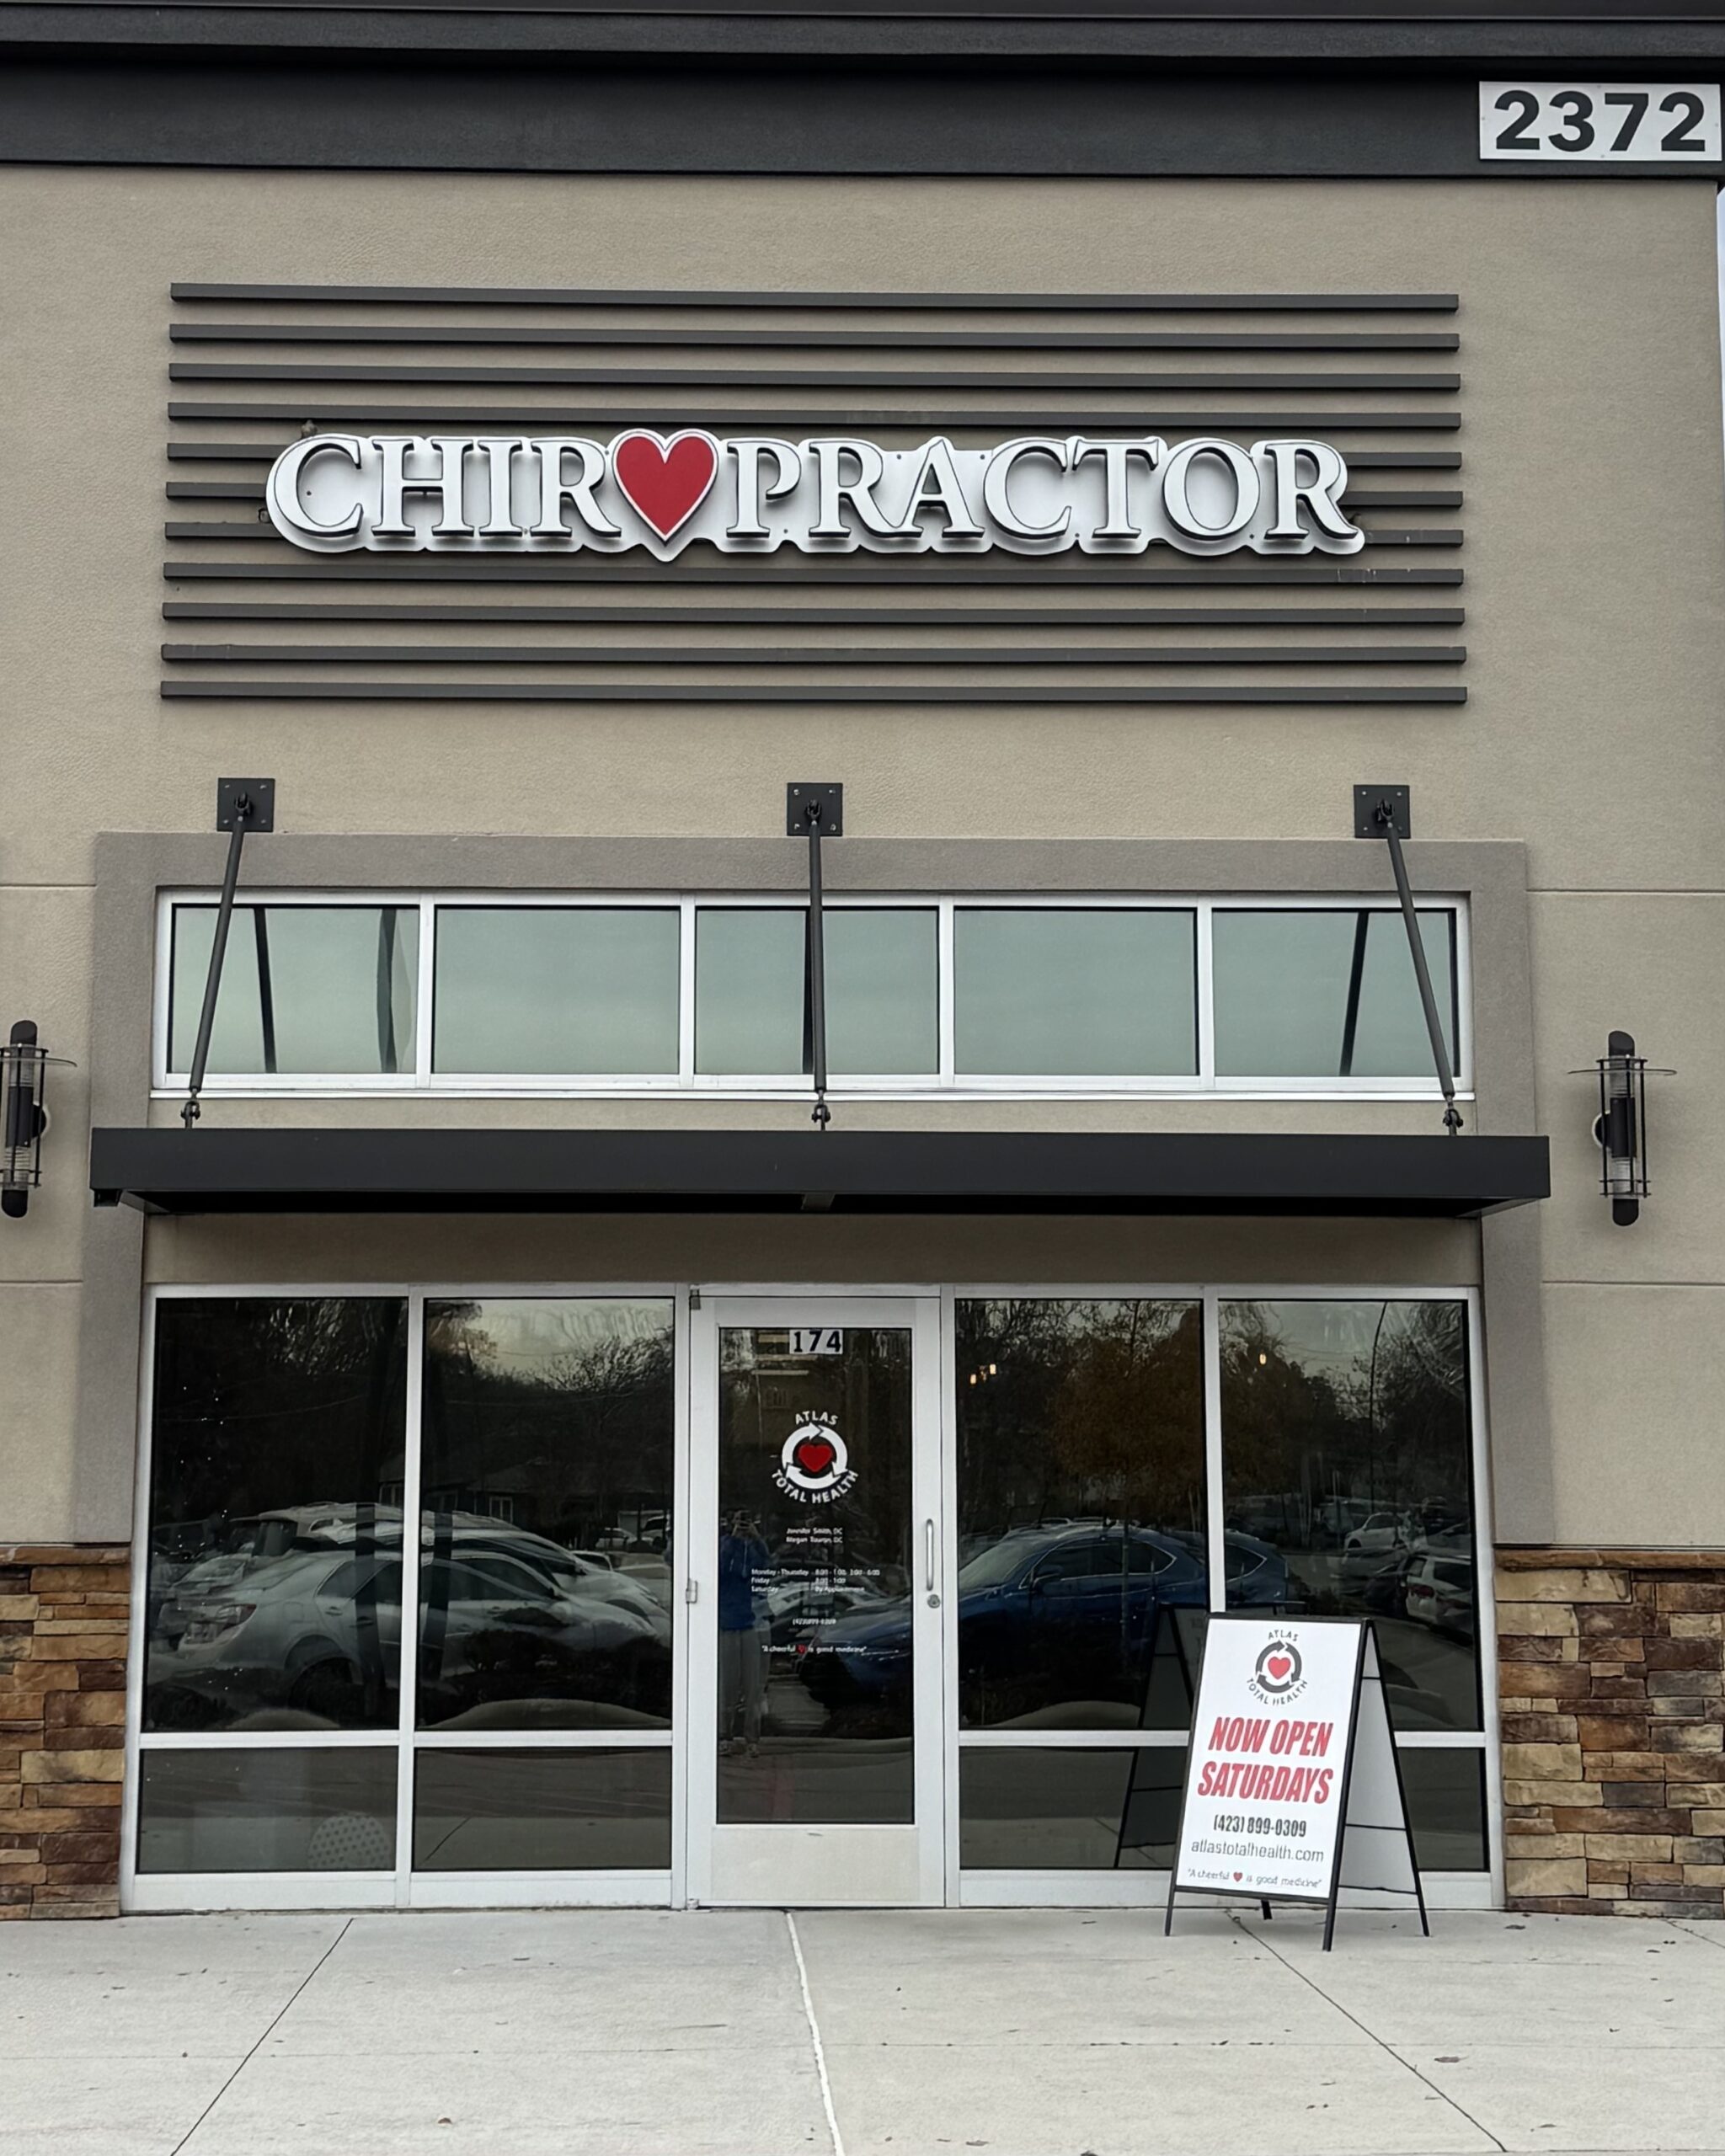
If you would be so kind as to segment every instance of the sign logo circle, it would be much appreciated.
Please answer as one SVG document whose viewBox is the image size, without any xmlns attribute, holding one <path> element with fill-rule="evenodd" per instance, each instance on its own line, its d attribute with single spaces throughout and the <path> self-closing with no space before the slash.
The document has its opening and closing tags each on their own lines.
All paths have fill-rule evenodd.
<svg viewBox="0 0 1725 2156">
<path fill-rule="evenodd" d="M 1300 1685 L 1304 1664 L 1298 1647 L 1285 1639 L 1274 1639 L 1260 1651 L 1254 1667 L 1253 1682 L 1260 1691 L 1272 1700 L 1287 1696 Z"/>
<path fill-rule="evenodd" d="M 855 1478 L 849 1470 L 847 1449 L 836 1428 L 825 1421 L 807 1420 L 798 1422 L 785 1439 L 780 1454 L 781 1486 L 791 1492 L 811 1497 L 835 1492 L 849 1486 Z"/>
</svg>

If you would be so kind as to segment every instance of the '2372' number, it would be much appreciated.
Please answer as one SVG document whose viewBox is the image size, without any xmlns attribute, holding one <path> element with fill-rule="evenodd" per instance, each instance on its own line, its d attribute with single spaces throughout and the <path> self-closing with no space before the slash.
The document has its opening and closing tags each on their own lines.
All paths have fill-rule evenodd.
<svg viewBox="0 0 1725 2156">
<path fill-rule="evenodd" d="M 1596 89 L 1570 88 L 1547 91 L 1543 98 L 1531 88 L 1512 86 L 1503 89 L 1492 101 L 1491 110 L 1503 117 L 1492 143 L 1497 152 L 1535 156 L 1553 152 L 1565 156 L 1707 156 L 1710 146 L 1703 132 L 1708 101 L 1697 89 L 1623 87 Z M 1547 116 L 1543 136 L 1533 131 L 1542 113 Z"/>
</svg>

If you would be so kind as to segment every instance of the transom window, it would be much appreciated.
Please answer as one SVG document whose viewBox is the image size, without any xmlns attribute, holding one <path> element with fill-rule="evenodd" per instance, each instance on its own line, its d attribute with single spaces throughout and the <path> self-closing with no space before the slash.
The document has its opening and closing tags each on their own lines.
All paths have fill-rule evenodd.
<svg viewBox="0 0 1725 2156">
<path fill-rule="evenodd" d="M 880 1093 L 1226 1093 L 1432 1095 L 1436 1085 L 1406 931 L 1393 902 L 1375 898 L 1032 897 L 842 897 L 824 915 L 829 1065 L 841 1088 Z M 315 894 L 243 901 L 236 910 L 211 1044 L 209 1086 L 241 1092 L 435 1090 L 489 1093 L 793 1092 L 805 1087 L 812 1059 L 805 905 L 778 897 Z M 216 914 L 207 893 L 165 897 L 159 932 L 156 1081 L 167 1091 L 183 1087 L 193 1053 Z M 1460 901 L 1434 897 L 1419 904 L 1420 928 L 1459 1084 L 1471 1088 L 1466 910 Z"/>
</svg>

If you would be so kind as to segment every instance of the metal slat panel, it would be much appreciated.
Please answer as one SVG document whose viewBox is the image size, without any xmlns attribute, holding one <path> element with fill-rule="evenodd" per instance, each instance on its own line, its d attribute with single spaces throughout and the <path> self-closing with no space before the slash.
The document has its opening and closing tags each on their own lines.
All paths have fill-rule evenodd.
<svg viewBox="0 0 1725 2156">
<path fill-rule="evenodd" d="M 622 702 L 820 705 L 921 704 L 973 705 L 1430 705 L 1465 703 L 1467 691 L 1461 687 L 1242 686 L 1119 688 L 1089 686 L 953 688 L 932 685 L 906 688 L 808 688 L 713 684 L 569 686 L 551 684 L 342 681 L 193 681 L 174 680 L 160 684 L 161 697 L 256 701 Z"/>
<path fill-rule="evenodd" d="M 517 664 L 595 666 L 871 667 L 1065 665 L 1458 664 L 1466 654 L 1460 646 L 760 646 L 403 645 L 305 644 L 163 644 L 162 659 L 173 663 L 248 664 Z"/>
<path fill-rule="evenodd" d="M 558 289 L 174 282 L 169 291 L 174 301 L 293 302 L 317 304 L 534 305 L 549 307 L 625 307 L 940 311 L 978 308 L 993 311 L 1247 312 L 1366 312 L 1376 311 L 1455 312 L 1460 298 L 1454 293 L 1264 294 L 1025 293 L 633 290 L 625 288 Z"/>
<path fill-rule="evenodd" d="M 174 323 L 168 330 L 171 343 L 300 344 L 420 346 L 712 348 L 861 350 L 880 350 L 1299 352 L 1394 351 L 1454 352 L 1461 341 L 1454 332 L 1168 332 L 777 328 L 768 330 L 721 327 L 694 330 L 617 325 L 581 328 L 536 325 L 490 326 L 358 324 L 321 326 L 280 323 Z"/>
<path fill-rule="evenodd" d="M 965 390 L 1106 390 L 1135 394 L 1181 391 L 1356 392 L 1377 390 L 1447 394 L 1460 387 L 1456 373 L 1267 371 L 1236 374 L 1197 371 L 1142 373 L 1095 370 L 1062 373 L 1049 370 L 957 373 L 923 370 L 721 368 L 612 366 L 563 367 L 378 365 L 338 360 L 332 362 L 171 362 L 168 371 L 174 382 L 393 382 L 451 386 L 579 387 L 602 384 L 659 388 L 711 384 L 718 387 L 798 390 L 882 388 Z"/>
</svg>

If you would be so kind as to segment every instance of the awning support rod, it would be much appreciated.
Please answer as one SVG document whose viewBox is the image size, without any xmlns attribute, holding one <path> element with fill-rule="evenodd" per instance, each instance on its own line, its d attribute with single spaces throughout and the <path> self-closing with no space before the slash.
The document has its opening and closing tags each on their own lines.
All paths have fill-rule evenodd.
<svg viewBox="0 0 1725 2156">
<path fill-rule="evenodd" d="M 1451 1137 L 1461 1133 L 1464 1123 L 1455 1101 L 1456 1088 L 1441 1020 L 1439 1014 L 1402 850 L 1402 840 L 1411 835 L 1410 790 L 1405 786 L 1357 786 L 1354 789 L 1355 836 L 1382 838 L 1386 841 L 1439 1085 L 1445 1101 L 1444 1123 Z"/>
<path fill-rule="evenodd" d="M 822 840 L 843 835 L 843 801 L 841 784 L 788 784 L 787 789 L 787 834 L 792 836 L 806 835 L 809 847 L 809 905 L 806 934 L 806 981 L 809 1057 L 815 1099 L 810 1120 L 824 1132 L 832 1118 L 826 1097 L 828 1087 L 824 937 Z"/>
<path fill-rule="evenodd" d="M 216 830 L 231 835 L 190 1075 L 189 1095 L 181 1109 L 181 1120 L 189 1131 L 200 1118 L 200 1096 L 204 1084 L 244 842 L 248 831 L 272 832 L 275 781 L 268 779 L 224 779 L 218 782 Z"/>
</svg>

